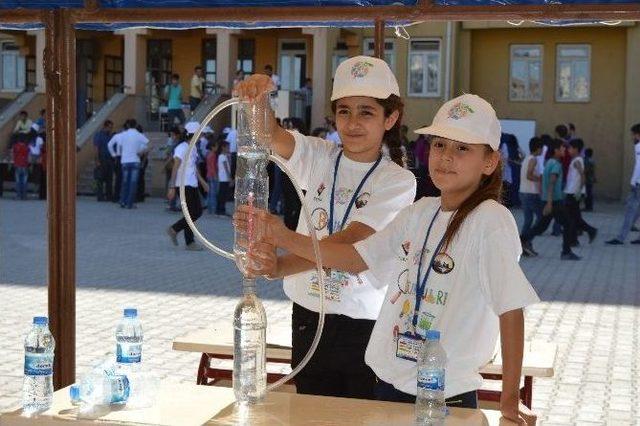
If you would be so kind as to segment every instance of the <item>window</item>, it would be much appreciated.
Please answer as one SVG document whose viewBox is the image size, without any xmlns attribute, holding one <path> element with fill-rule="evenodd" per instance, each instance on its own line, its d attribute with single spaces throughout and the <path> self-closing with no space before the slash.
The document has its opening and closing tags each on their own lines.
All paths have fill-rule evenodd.
<svg viewBox="0 0 640 426">
<path fill-rule="evenodd" d="M 217 43 L 216 39 L 204 39 L 203 42 L 203 58 L 204 64 L 203 69 L 204 77 L 207 82 L 216 83 L 216 72 L 217 50 Z"/>
<path fill-rule="evenodd" d="M 104 97 L 105 101 L 111 98 L 114 94 L 122 92 L 124 83 L 123 79 L 124 71 L 122 57 L 105 55 L 105 74 Z"/>
<path fill-rule="evenodd" d="M 156 40 L 152 39 L 147 41 L 147 70 L 150 76 L 149 84 L 162 90 L 163 90 L 166 85 L 171 84 L 172 64 L 172 40 Z"/>
<path fill-rule="evenodd" d="M 512 45 L 510 55 L 510 74 L 509 97 L 509 101 L 542 101 L 542 90 L 543 49 L 542 45 Z"/>
<path fill-rule="evenodd" d="M 556 90 L 556 102 L 588 102 L 590 99 L 590 73 L 591 49 L 589 45 L 557 45 Z"/>
<path fill-rule="evenodd" d="M 384 59 L 388 64 L 392 71 L 395 72 L 395 60 L 396 62 L 394 47 L 395 47 L 393 39 L 385 39 L 384 45 Z M 374 56 L 375 48 L 375 42 L 373 38 L 364 38 L 363 54 L 369 56 Z"/>
<path fill-rule="evenodd" d="M 2 91 L 13 92 L 19 92 L 25 90 L 26 65 L 24 56 L 19 55 L 19 47 L 12 42 L 0 43 L 0 74 L 2 78 L 0 87 Z"/>
<path fill-rule="evenodd" d="M 255 40 L 253 39 L 238 39 L 238 53 L 237 70 L 243 70 L 245 75 L 249 75 L 254 73 Z"/>
<path fill-rule="evenodd" d="M 440 71 L 441 63 L 440 40 L 430 39 L 422 40 L 411 40 L 410 44 L 408 60 L 408 95 L 419 97 L 439 97 L 441 84 L 440 80 L 441 70 Z"/>
<path fill-rule="evenodd" d="M 34 91 L 36 86 L 36 59 L 34 55 L 30 55 L 25 57 L 26 65 L 26 82 L 25 91 Z"/>
<path fill-rule="evenodd" d="M 344 41 L 338 41 L 332 57 L 332 75 L 334 75 L 337 68 L 341 63 L 348 59 L 348 47 Z"/>
</svg>

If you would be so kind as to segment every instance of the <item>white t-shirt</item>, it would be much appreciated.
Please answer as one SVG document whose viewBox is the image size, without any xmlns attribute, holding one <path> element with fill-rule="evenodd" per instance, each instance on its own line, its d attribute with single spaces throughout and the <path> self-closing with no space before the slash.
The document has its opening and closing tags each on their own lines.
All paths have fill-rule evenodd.
<svg viewBox="0 0 640 426">
<path fill-rule="evenodd" d="M 229 149 L 230 153 L 234 153 L 237 152 L 237 130 L 235 129 L 231 129 L 227 135 L 225 139 L 225 141 L 229 143 Z"/>
<path fill-rule="evenodd" d="M 297 132 L 291 132 L 295 139 L 295 148 L 291 158 L 285 162 L 302 188 L 307 190 L 305 200 L 308 204 L 319 239 L 329 236 L 328 225 L 331 194 L 335 164 L 341 149 L 334 144 L 321 138 L 305 136 Z M 401 209 L 413 202 L 416 190 L 416 181 L 412 173 L 383 158 L 364 184 L 345 223 L 343 230 L 352 222 L 356 221 L 371 227 L 376 231 L 384 228 Z M 342 314 L 357 319 L 376 319 L 383 301 L 386 283 L 372 283 L 375 279 L 370 272 L 354 275 L 334 270 L 325 281 L 325 313 Z M 338 233 L 346 211 L 356 189 L 373 164 L 352 161 L 343 154 L 340 161 L 335 191 L 334 233 Z M 292 301 L 312 311 L 319 312 L 319 289 L 316 271 L 308 271 L 284 278 L 284 291 Z M 297 232 L 309 236 L 305 217 L 301 215 L 298 223 Z"/>
<path fill-rule="evenodd" d="M 494 201 L 485 201 L 468 216 L 451 245 L 446 251 L 453 262 L 453 269 L 444 274 L 431 270 L 420 309 L 418 331 L 422 336 L 427 328 L 441 331 L 441 343 L 447 354 L 448 360 L 445 385 L 445 398 L 478 389 L 483 381 L 478 372 L 492 357 L 499 333 L 499 315 L 538 302 L 537 296 L 518 264 L 521 248 L 516 222 L 508 209 Z M 441 203 L 440 198 L 425 197 L 401 211 L 386 228 L 354 246 L 377 279 L 374 283 L 389 284 L 385 299 L 366 351 L 365 360 L 379 378 L 393 385 L 397 390 L 416 395 L 416 362 L 397 357 L 398 335 L 411 331 L 415 302 L 417 272 L 420 255 L 428 227 Z M 445 231 L 453 212 L 439 212 L 427 242 L 423 264 L 428 264 Z"/>
<path fill-rule="evenodd" d="M 566 183 L 564 191 L 565 194 L 574 194 L 572 195 L 580 194 L 582 189 L 581 180 L 581 175 L 579 171 L 576 167 L 579 164 L 583 171 L 584 169 L 584 163 L 582 157 L 578 156 L 573 158 L 569 166 Z"/>
<path fill-rule="evenodd" d="M 177 158 L 181 160 L 181 164 L 177 172 L 175 187 L 179 187 L 182 183 L 181 176 L 186 164 L 186 171 L 184 185 L 197 188 L 198 186 L 198 182 L 196 172 L 197 153 L 195 149 L 191 151 L 191 156 L 189 160 L 185 161 L 187 155 L 189 144 L 186 142 L 182 142 L 174 148 L 173 158 Z"/>
<path fill-rule="evenodd" d="M 529 154 L 524 160 L 521 167 L 520 182 L 520 187 L 519 192 L 526 194 L 540 194 L 540 181 L 533 181 L 529 180 L 527 174 L 530 162 L 532 160 L 536 162 L 536 164 L 534 167 L 534 174 L 538 175 L 538 161 L 536 156 Z"/>
<path fill-rule="evenodd" d="M 536 172 L 538 175 L 542 176 L 544 172 L 546 154 L 548 150 L 548 149 L 547 145 L 543 145 L 542 154 L 536 157 L 537 161 L 537 165 Z"/>
<path fill-rule="evenodd" d="M 634 146 L 635 160 L 635 164 L 631 180 L 630 182 L 632 186 L 639 185 L 640 185 L 640 141 L 637 141 Z"/>
<path fill-rule="evenodd" d="M 31 156 L 38 157 L 41 155 L 42 149 L 43 144 L 44 146 L 44 141 L 42 137 L 38 136 L 37 138 L 36 136 L 35 142 L 29 146 Z"/>
<path fill-rule="evenodd" d="M 119 142 L 121 155 L 121 164 L 130 163 L 139 163 L 140 159 L 139 155 L 146 147 L 149 141 L 143 134 L 134 129 L 129 129 L 114 136 L 115 139 L 117 137 Z"/>
<path fill-rule="evenodd" d="M 509 163 L 509 157 L 507 144 L 505 142 L 500 149 L 502 158 L 503 174 L 503 181 L 510 183 L 514 182 L 513 181 L 512 176 L 512 171 L 511 167 Z"/>
<path fill-rule="evenodd" d="M 228 172 L 224 165 L 225 161 L 230 171 L 231 165 L 226 154 L 222 153 L 218 155 L 218 178 L 219 182 L 230 182 L 230 177 Z"/>
</svg>

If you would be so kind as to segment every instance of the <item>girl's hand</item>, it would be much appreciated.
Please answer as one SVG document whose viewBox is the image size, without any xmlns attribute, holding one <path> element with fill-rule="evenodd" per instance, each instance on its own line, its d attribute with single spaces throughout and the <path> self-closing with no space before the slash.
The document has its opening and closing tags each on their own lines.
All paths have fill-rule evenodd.
<svg viewBox="0 0 640 426">
<path fill-rule="evenodd" d="M 233 95 L 243 100 L 252 101 L 265 93 L 271 92 L 276 89 L 271 78 L 264 74 L 254 74 L 242 81 L 240 81 L 234 86 Z"/>
<path fill-rule="evenodd" d="M 258 230 L 258 240 L 271 244 L 275 247 L 280 246 L 279 242 L 283 237 L 287 230 L 280 218 L 261 209 L 252 208 L 246 205 L 241 205 L 237 207 L 233 217 L 234 221 L 234 225 L 238 231 L 245 235 L 251 230 L 249 229 Z"/>
<path fill-rule="evenodd" d="M 250 246 L 247 255 L 248 259 L 247 266 L 247 273 L 253 277 L 264 276 L 272 279 L 278 277 L 277 268 L 277 256 L 276 247 L 271 243 L 263 241 L 260 241 Z"/>
<path fill-rule="evenodd" d="M 537 416 L 520 401 L 518 395 L 512 396 L 507 396 L 503 393 L 500 400 L 500 407 L 503 418 L 518 425 L 536 425 Z"/>
</svg>

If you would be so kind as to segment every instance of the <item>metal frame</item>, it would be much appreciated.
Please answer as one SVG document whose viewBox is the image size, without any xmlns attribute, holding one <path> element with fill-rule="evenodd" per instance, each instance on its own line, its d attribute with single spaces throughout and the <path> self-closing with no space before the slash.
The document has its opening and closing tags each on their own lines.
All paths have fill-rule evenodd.
<svg viewBox="0 0 640 426">
<path fill-rule="evenodd" d="M 24 9 L 4 10 L 0 11 L 0 22 L 16 24 L 41 22 L 45 25 L 46 41 L 44 60 L 46 87 L 48 159 L 47 165 L 48 215 L 48 304 L 51 328 L 57 343 L 54 371 L 54 387 L 58 389 L 75 382 L 75 294 L 76 148 L 75 24 L 88 23 L 206 23 L 219 21 L 223 16 L 225 22 L 286 21 L 308 21 L 375 22 L 376 57 L 383 57 L 385 20 L 401 21 L 534 20 L 640 20 L 640 4 L 568 4 L 481 6 L 436 6 L 429 0 L 422 0 L 415 6 L 360 7 L 356 6 L 335 7 L 175 8 L 99 9 L 97 0 L 85 0 L 85 7 L 81 9 L 66 9 L 44 10 Z"/>
</svg>

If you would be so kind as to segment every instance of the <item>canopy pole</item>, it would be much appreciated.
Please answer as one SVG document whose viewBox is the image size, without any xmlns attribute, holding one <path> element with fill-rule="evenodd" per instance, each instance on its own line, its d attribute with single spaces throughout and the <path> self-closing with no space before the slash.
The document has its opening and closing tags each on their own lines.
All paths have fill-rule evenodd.
<svg viewBox="0 0 640 426">
<path fill-rule="evenodd" d="M 76 214 L 75 210 L 76 196 L 76 53 L 75 30 L 70 18 L 70 11 L 63 9 L 43 12 L 46 40 L 44 59 L 44 66 L 46 82 L 47 157 L 48 239 L 48 306 L 50 325 L 56 344 L 54 367 L 54 388 L 59 389 L 75 382 L 76 303 L 75 294 L 75 236 Z"/>
<path fill-rule="evenodd" d="M 374 39 L 374 56 L 384 60 L 384 42 L 385 36 L 384 38 L 385 28 L 385 20 L 379 18 L 375 20 Z"/>
</svg>

